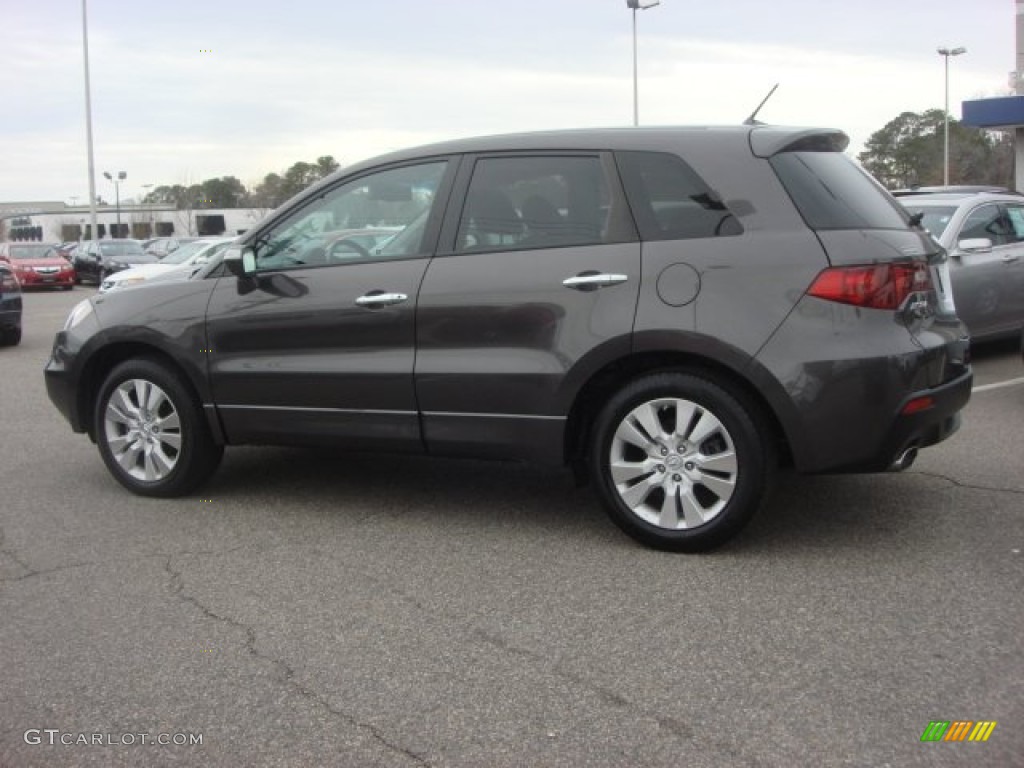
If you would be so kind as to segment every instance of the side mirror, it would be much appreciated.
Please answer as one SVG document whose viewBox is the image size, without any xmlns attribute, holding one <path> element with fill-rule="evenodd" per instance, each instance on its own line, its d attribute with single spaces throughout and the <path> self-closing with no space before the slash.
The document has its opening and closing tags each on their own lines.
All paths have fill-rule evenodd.
<svg viewBox="0 0 1024 768">
<path fill-rule="evenodd" d="M 988 253 L 992 251 L 993 245 L 992 241 L 987 238 L 969 238 L 958 241 L 958 246 L 959 250 L 969 253 Z"/>
<path fill-rule="evenodd" d="M 237 277 L 246 277 L 254 274 L 256 270 L 255 253 L 251 247 L 230 246 L 224 252 L 223 262 L 228 270 Z"/>
</svg>

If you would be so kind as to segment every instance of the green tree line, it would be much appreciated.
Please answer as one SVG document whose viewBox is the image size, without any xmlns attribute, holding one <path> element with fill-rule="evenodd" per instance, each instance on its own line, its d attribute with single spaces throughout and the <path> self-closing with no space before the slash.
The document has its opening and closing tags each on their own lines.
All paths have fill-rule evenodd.
<svg viewBox="0 0 1024 768">
<path fill-rule="evenodd" d="M 161 185 L 150 191 L 143 199 L 144 203 L 173 205 L 180 210 L 188 210 L 208 208 L 234 208 L 243 207 L 274 208 L 315 182 L 327 176 L 339 168 L 338 162 L 330 155 L 320 156 L 314 163 L 297 162 L 281 174 L 268 173 L 261 182 L 249 190 L 237 177 L 231 176 L 210 179 L 194 184 Z"/>
<path fill-rule="evenodd" d="M 870 136 L 858 158 L 864 168 L 889 189 L 943 185 L 944 112 L 937 108 L 921 113 L 903 112 Z M 987 185 L 1013 187 L 1013 142 L 1009 132 L 988 131 L 967 126 L 952 118 L 949 122 L 949 184 Z"/>
</svg>

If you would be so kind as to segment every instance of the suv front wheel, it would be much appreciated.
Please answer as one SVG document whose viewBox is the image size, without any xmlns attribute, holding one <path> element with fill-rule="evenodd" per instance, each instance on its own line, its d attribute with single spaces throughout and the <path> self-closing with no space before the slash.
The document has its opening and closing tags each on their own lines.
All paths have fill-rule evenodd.
<svg viewBox="0 0 1024 768">
<path fill-rule="evenodd" d="M 714 548 L 738 533 L 754 514 L 766 492 L 774 460 L 770 437 L 757 429 L 758 422 L 730 392 L 709 379 L 686 373 L 656 373 L 633 381 L 610 399 L 598 417 L 590 453 L 591 468 L 601 498 L 612 520 L 627 534 L 648 546 L 669 551 L 696 552 Z"/>
<path fill-rule="evenodd" d="M 187 494 L 208 478 L 218 466 L 223 453 L 223 447 L 215 444 L 199 405 L 179 376 L 157 361 L 148 359 L 135 359 L 124 362 L 112 370 L 101 388 L 95 411 L 95 432 L 100 453 L 109 470 L 122 485 L 141 496 L 172 497 Z"/>
</svg>

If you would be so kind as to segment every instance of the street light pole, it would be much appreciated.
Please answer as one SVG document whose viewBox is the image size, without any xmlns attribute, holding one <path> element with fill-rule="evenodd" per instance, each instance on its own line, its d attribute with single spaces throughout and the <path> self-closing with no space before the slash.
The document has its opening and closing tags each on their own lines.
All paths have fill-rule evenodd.
<svg viewBox="0 0 1024 768">
<path fill-rule="evenodd" d="M 944 149 L 943 172 L 943 186 L 949 186 L 949 60 L 951 56 L 957 56 L 966 52 L 966 48 L 962 47 L 957 47 L 952 49 L 945 47 L 938 47 L 937 52 L 944 58 L 945 80 L 944 128 Z"/>
<path fill-rule="evenodd" d="M 650 9 L 660 4 L 660 0 L 626 0 L 627 7 L 632 10 L 632 42 L 633 64 L 633 125 L 638 127 L 638 65 L 637 42 L 637 11 Z"/>
<path fill-rule="evenodd" d="M 87 27 L 87 15 L 86 0 L 82 0 L 83 47 L 84 61 L 84 78 L 86 117 L 89 195 L 91 227 L 91 240 L 98 240 L 95 178 L 92 127 L 89 62 Z"/>
<path fill-rule="evenodd" d="M 119 182 L 126 179 L 126 171 L 119 171 L 116 178 L 112 176 L 109 172 L 103 172 L 106 179 L 113 181 L 115 188 L 116 229 L 115 232 L 115 237 L 120 238 L 121 231 L 120 228 L 119 190 Z"/>
</svg>

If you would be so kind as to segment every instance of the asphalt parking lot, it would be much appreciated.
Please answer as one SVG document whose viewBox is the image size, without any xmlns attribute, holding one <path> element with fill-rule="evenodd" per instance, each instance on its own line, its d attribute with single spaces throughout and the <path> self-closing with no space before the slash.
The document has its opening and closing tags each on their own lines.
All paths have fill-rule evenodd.
<svg viewBox="0 0 1024 768">
<path fill-rule="evenodd" d="M 70 293 L 27 294 L 22 346 L 0 350 L 2 449 L 0 488 L 0 766 L 93 766 L 1020 766 L 1024 749 L 1024 385 L 1024 366 L 1013 343 L 976 349 L 976 391 L 958 436 L 926 452 L 906 474 L 781 479 L 772 502 L 737 541 L 710 556 L 672 555 L 645 550 L 611 526 L 590 490 L 575 488 L 569 473 L 513 465 L 256 448 L 232 449 L 212 482 L 193 498 L 163 501 L 132 497 L 109 477 L 89 439 L 74 435 L 47 399 L 41 373 L 53 336 L 72 306 L 93 290 L 79 287 Z M 921 743 L 924 729 L 934 720 L 997 721 L 986 743 Z M 201 737 L 202 744 L 152 744 L 163 733 L 173 742 Z"/>
</svg>

